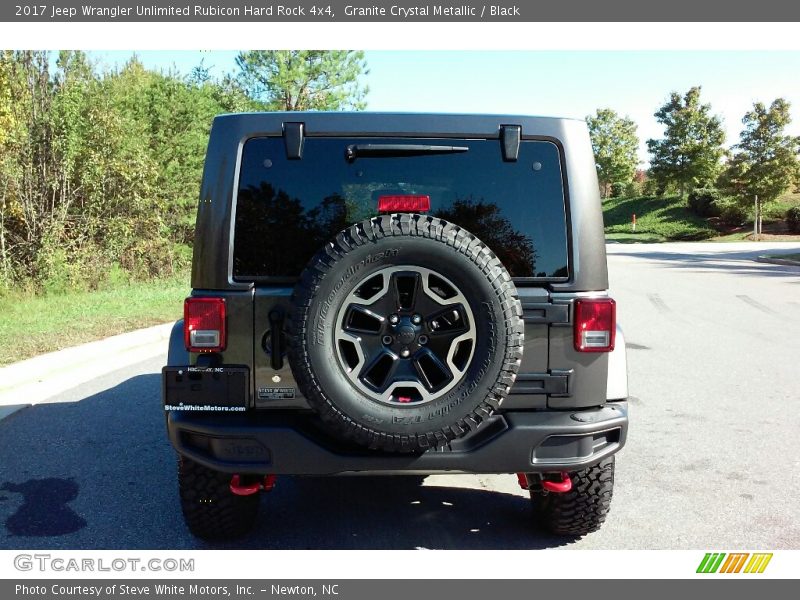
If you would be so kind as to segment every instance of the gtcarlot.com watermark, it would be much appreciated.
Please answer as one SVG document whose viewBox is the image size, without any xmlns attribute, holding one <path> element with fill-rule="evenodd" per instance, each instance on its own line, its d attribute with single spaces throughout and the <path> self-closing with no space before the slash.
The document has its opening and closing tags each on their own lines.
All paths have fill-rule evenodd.
<svg viewBox="0 0 800 600">
<path fill-rule="evenodd" d="M 193 572 L 195 568 L 194 559 L 174 558 L 155 558 L 143 559 L 134 557 L 118 558 L 93 558 L 89 557 L 73 558 L 54 557 L 50 554 L 39 553 L 35 554 L 19 554 L 14 557 L 14 566 L 16 570 L 27 572 L 143 572 Z"/>
</svg>

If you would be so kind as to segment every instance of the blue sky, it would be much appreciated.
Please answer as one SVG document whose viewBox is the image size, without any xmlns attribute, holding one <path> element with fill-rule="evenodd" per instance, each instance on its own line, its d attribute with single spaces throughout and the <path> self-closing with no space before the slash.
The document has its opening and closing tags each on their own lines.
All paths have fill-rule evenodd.
<svg viewBox="0 0 800 600">
<path fill-rule="evenodd" d="M 704 98 L 724 120 L 729 145 L 738 141 L 742 117 L 756 100 L 768 103 L 777 97 L 784 97 L 793 104 L 792 134 L 800 134 L 800 51 L 711 51 L 369 51 L 365 53 L 370 72 L 365 79 L 369 87 L 368 110 L 383 111 L 481 112 L 547 115 L 583 118 L 599 107 L 609 107 L 636 120 L 641 140 L 640 159 L 647 161 L 645 139 L 660 136 L 662 131 L 652 115 L 673 90 L 683 92 L 693 85 L 702 85 Z M 201 52 L 197 51 L 146 51 L 137 53 L 147 66 L 187 73 L 202 60 L 218 76 L 236 69 L 234 51 Z M 132 52 L 89 52 L 102 65 L 112 67 L 127 60 Z"/>
</svg>

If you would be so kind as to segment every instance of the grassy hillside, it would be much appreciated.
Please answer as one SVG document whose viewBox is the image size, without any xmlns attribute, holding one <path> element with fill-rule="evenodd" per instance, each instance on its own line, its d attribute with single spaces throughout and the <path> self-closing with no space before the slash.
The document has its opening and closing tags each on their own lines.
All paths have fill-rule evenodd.
<svg viewBox="0 0 800 600">
<path fill-rule="evenodd" d="M 727 228 L 718 223 L 719 230 L 705 218 L 697 216 L 688 209 L 685 200 L 673 196 L 664 198 L 652 197 L 612 198 L 603 201 L 603 208 L 606 236 L 610 240 L 625 242 L 655 242 L 689 240 L 740 241 L 748 238 L 752 227 L 752 219 L 749 226 L 741 228 Z M 786 212 L 790 207 L 800 205 L 800 193 L 787 193 L 764 207 L 764 230 L 767 234 L 771 233 L 780 234 L 780 239 L 793 240 L 798 236 L 787 236 L 784 220 Z M 631 221 L 633 213 L 637 216 L 636 232 L 632 232 Z"/>
<path fill-rule="evenodd" d="M 706 219 L 698 216 L 689 211 L 685 200 L 678 197 L 636 197 L 632 198 L 611 198 L 603 201 L 603 208 L 605 228 L 608 239 L 650 242 L 670 240 L 702 240 L 711 238 L 717 235 L 717 231 L 707 223 Z M 632 231 L 631 223 L 633 213 L 637 217 L 636 233 Z"/>
</svg>

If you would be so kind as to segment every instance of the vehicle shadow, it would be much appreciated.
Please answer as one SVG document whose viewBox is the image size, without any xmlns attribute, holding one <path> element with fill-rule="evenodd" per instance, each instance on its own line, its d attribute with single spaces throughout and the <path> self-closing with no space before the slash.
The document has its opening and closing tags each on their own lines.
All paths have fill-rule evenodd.
<svg viewBox="0 0 800 600">
<path fill-rule="evenodd" d="M 788 251 L 784 249 L 769 249 L 741 251 L 731 251 L 707 253 L 694 253 L 682 251 L 646 251 L 638 250 L 634 247 L 629 248 L 621 248 L 619 244 L 609 256 L 622 256 L 643 259 L 663 268 L 671 268 L 698 272 L 709 271 L 723 271 L 739 275 L 749 275 L 762 277 L 785 278 L 792 278 L 797 279 L 800 275 L 800 267 L 789 265 L 781 265 L 756 261 L 757 256 L 763 254 L 776 254 Z"/>
<path fill-rule="evenodd" d="M 262 498 L 260 521 L 252 534 L 234 544 L 219 545 L 214 547 L 289 549 L 540 549 L 563 545 L 571 540 L 545 535 L 533 527 L 529 498 L 523 496 L 481 489 L 429 485 L 425 477 L 300 477 L 283 479 L 283 486 Z"/>
<path fill-rule="evenodd" d="M 180 513 L 176 482 L 176 456 L 166 437 L 160 398 L 160 373 L 135 376 L 111 388 L 76 402 L 41 403 L 17 412 L 0 422 L 0 549 L 35 547 L 45 549 L 192 549 L 196 548 L 297 549 L 531 549 L 555 547 L 570 541 L 540 533 L 531 527 L 530 500 L 522 495 L 478 489 L 432 485 L 422 477 L 280 477 L 275 490 L 262 498 L 261 514 L 253 533 L 235 542 L 213 545 L 196 540 L 187 530 Z M 467 478 L 468 484 L 475 486 L 476 478 Z"/>
</svg>

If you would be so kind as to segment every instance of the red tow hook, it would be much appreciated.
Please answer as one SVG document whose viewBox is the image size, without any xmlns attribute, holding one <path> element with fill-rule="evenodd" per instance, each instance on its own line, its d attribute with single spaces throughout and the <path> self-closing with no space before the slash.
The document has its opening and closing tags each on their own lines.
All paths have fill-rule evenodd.
<svg viewBox="0 0 800 600">
<path fill-rule="evenodd" d="M 542 479 L 538 482 L 541 484 L 542 490 L 553 493 L 564 493 L 569 492 L 572 488 L 571 478 L 567 472 L 560 472 L 561 481 L 553 481 Z M 526 473 L 516 473 L 520 488 L 526 491 L 531 490 L 531 484 Z"/>
<path fill-rule="evenodd" d="M 568 472 L 560 472 L 561 481 L 551 481 L 543 479 L 541 483 L 543 489 L 549 492 L 556 493 L 564 493 L 569 492 L 572 488 L 571 479 Z"/>
<path fill-rule="evenodd" d="M 240 475 L 236 474 L 232 476 L 230 484 L 230 490 L 234 495 L 243 496 L 247 496 L 255 494 L 262 490 L 266 491 L 270 491 L 275 487 L 276 475 L 273 474 L 264 476 L 263 481 L 257 481 L 251 484 L 242 484 Z"/>
</svg>

